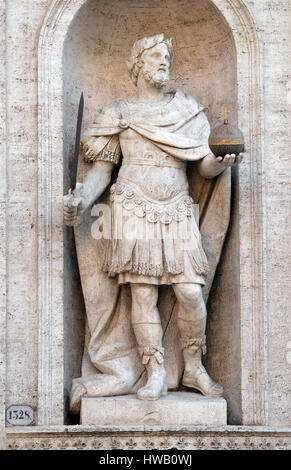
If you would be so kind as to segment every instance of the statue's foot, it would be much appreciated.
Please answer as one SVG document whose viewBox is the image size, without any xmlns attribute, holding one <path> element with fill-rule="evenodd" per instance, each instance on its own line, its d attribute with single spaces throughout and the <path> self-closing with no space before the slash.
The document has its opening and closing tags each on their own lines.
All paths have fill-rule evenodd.
<svg viewBox="0 0 291 470">
<path fill-rule="evenodd" d="M 160 365 L 156 364 L 155 370 L 150 373 L 148 371 L 148 380 L 146 385 L 138 390 L 137 397 L 141 400 L 147 400 L 151 401 L 156 400 L 163 396 L 167 394 L 167 390 L 166 375 L 164 367 Z"/>
<path fill-rule="evenodd" d="M 87 391 L 84 385 L 81 383 L 77 381 L 73 381 L 72 390 L 71 389 L 70 400 L 70 409 L 73 414 L 80 414 L 81 400 L 84 396 L 86 396 Z"/>
<path fill-rule="evenodd" d="M 83 397 L 101 397 L 123 395 L 131 393 L 131 386 L 119 377 L 117 377 L 105 374 L 92 374 L 92 375 L 81 377 L 82 378 L 73 379 L 70 397 L 70 408 L 72 413 L 76 414 L 80 413 L 81 401 Z"/>
<path fill-rule="evenodd" d="M 212 380 L 205 369 L 202 364 L 198 366 L 194 366 L 190 371 L 185 372 L 182 381 L 182 385 L 188 388 L 192 388 L 197 390 L 201 392 L 205 396 L 211 398 L 220 398 L 223 394 L 223 390 L 222 386 Z"/>
<path fill-rule="evenodd" d="M 148 381 L 148 382 L 145 386 L 138 390 L 137 395 L 137 397 L 141 400 L 146 400 L 151 401 L 158 400 L 161 396 L 165 396 L 167 393 L 167 385 L 163 383 L 161 385 L 160 381 L 156 380 L 155 381 L 151 380 L 153 381 Z"/>
</svg>

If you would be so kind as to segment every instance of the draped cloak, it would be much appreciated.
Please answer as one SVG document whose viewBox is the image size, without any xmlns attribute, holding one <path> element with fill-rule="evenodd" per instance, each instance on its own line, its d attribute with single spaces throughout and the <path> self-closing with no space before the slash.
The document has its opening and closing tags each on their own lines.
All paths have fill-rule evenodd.
<svg viewBox="0 0 291 470">
<path fill-rule="evenodd" d="M 230 207 L 230 170 L 226 169 L 222 174 L 210 181 L 201 177 L 195 163 L 210 153 L 208 142 L 210 127 L 202 106 L 192 97 L 177 90 L 167 104 L 153 105 L 150 109 L 136 108 L 135 113 L 131 112 L 130 100 L 120 100 L 97 112 L 94 123 L 87 129 L 82 139 L 83 148 L 79 155 L 78 172 L 78 181 L 82 181 L 93 161 L 100 160 L 111 161 L 118 164 L 120 156 L 119 136 L 125 129 L 129 128 L 136 132 L 172 157 L 188 163 L 187 171 L 190 195 L 199 206 L 199 222 L 203 248 L 206 254 L 209 266 L 209 271 L 203 291 L 205 302 L 207 300 L 222 250 L 229 223 Z M 104 240 L 92 237 L 92 216 L 88 210 L 75 230 L 76 248 L 87 317 L 84 350 L 81 377 L 74 379 L 71 394 L 71 410 L 78 413 L 80 406 L 80 396 L 109 396 L 133 393 L 146 382 L 145 366 L 141 363 L 136 342 L 131 325 L 131 294 L 129 285 L 119 285 L 117 279 L 111 278 L 102 269 L 104 246 Z M 178 330 L 176 325 L 177 301 L 170 286 L 160 286 L 158 306 L 163 330 L 163 345 L 165 349 L 165 365 L 169 390 L 177 390 L 183 373 L 183 359 L 179 343 Z M 107 190 L 98 201 L 99 204 L 109 204 L 109 191 Z M 105 210 L 102 217 L 106 217 Z"/>
</svg>

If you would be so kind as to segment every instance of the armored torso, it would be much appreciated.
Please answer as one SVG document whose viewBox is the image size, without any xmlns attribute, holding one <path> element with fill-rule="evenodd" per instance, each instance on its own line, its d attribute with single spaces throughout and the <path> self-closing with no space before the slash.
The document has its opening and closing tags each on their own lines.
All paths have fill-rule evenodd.
<svg viewBox="0 0 291 470">
<path fill-rule="evenodd" d="M 158 148 L 149 141 L 131 129 L 128 129 L 120 135 L 120 143 L 123 156 L 122 166 L 120 170 L 118 180 L 127 182 L 137 186 L 147 196 L 154 199 L 163 201 L 188 190 L 188 184 L 186 176 L 186 164 L 167 154 Z"/>
</svg>

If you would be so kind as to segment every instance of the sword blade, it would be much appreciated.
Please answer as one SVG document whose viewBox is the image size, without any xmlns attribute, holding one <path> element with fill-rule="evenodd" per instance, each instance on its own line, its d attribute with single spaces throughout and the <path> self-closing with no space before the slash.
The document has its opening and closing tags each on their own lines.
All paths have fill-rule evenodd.
<svg viewBox="0 0 291 470">
<path fill-rule="evenodd" d="M 70 171 L 70 175 L 71 189 L 75 189 L 77 180 L 77 176 L 78 160 L 80 145 L 81 132 L 83 116 L 84 106 L 84 98 L 83 93 L 82 91 L 79 103 L 77 122 L 76 131 L 75 146 L 73 158 L 71 159 L 69 167 Z"/>
</svg>

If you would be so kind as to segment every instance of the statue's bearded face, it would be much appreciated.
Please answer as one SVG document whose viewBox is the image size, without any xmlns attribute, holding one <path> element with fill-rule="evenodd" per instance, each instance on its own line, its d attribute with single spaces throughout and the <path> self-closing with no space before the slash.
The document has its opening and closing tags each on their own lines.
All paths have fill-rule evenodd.
<svg viewBox="0 0 291 470">
<path fill-rule="evenodd" d="M 171 60 L 168 48 L 165 43 L 161 43 L 148 50 L 144 51 L 141 58 L 142 60 L 142 66 L 140 71 L 143 75 L 147 81 L 148 81 L 158 88 L 165 86 L 169 80 L 169 71 L 171 63 Z"/>
</svg>

